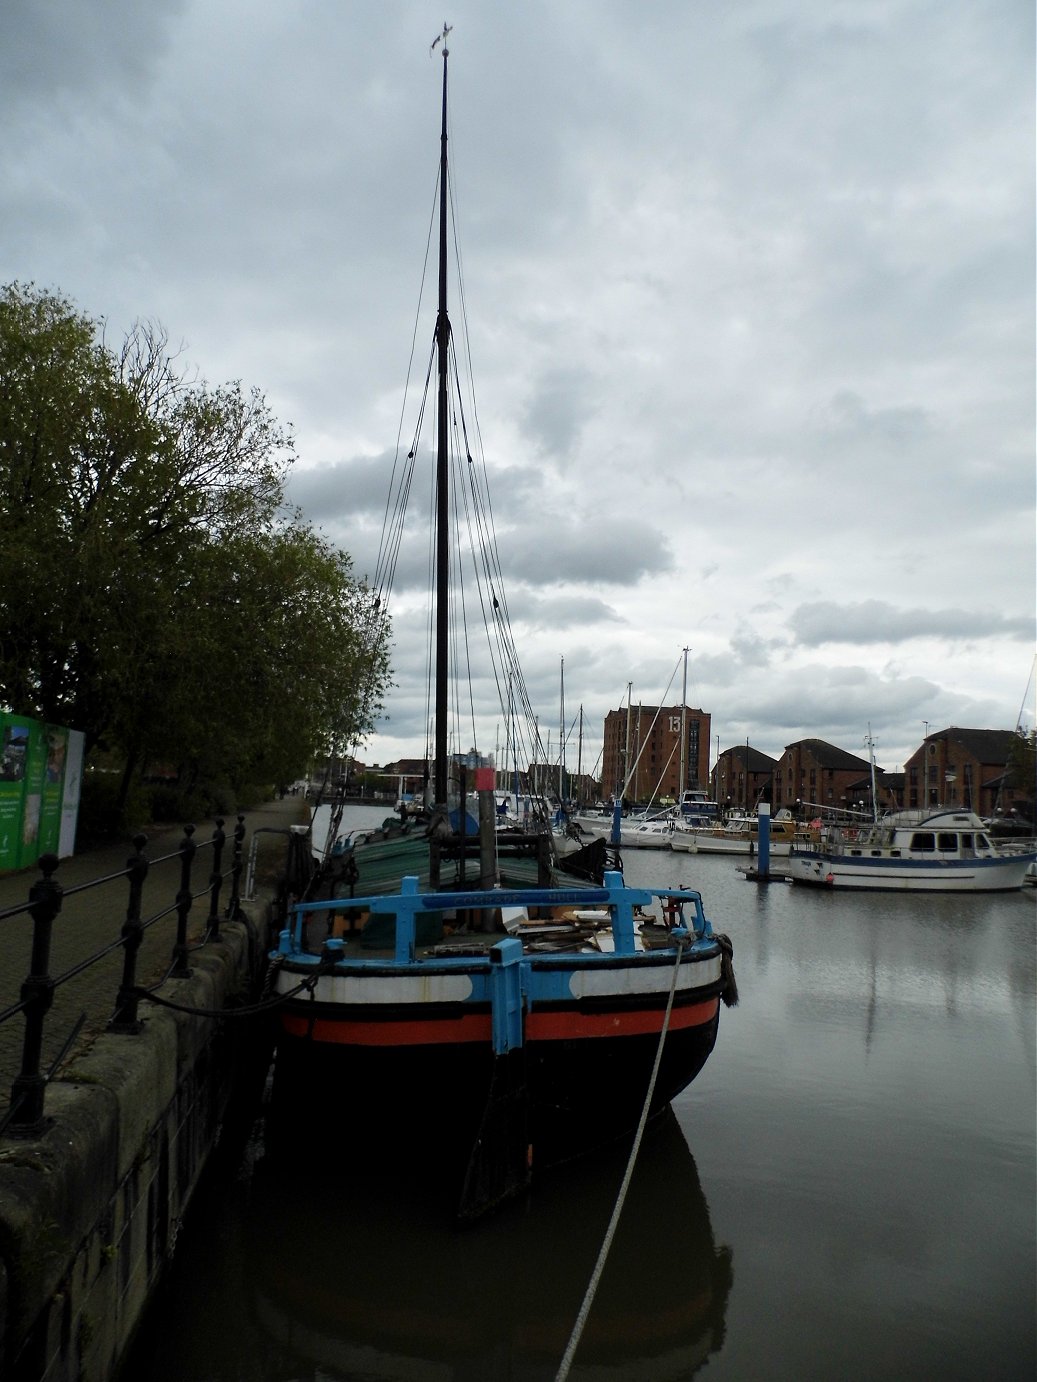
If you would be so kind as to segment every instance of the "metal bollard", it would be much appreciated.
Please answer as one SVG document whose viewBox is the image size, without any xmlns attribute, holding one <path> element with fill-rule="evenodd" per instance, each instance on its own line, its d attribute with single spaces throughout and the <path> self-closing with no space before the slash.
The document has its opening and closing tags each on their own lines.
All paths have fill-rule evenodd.
<svg viewBox="0 0 1037 1382">
<path fill-rule="evenodd" d="M 178 916 L 176 941 L 173 953 L 174 962 L 171 974 L 172 978 L 189 978 L 192 972 L 188 963 L 187 918 L 192 904 L 191 877 L 191 869 L 197 847 L 192 838 L 196 827 L 192 824 L 184 826 L 184 836 L 179 849 L 181 864 L 181 879 L 180 888 L 176 896 L 176 908 Z"/>
<path fill-rule="evenodd" d="M 231 892 L 227 909 L 227 919 L 237 921 L 240 917 L 240 884 L 243 867 L 243 845 L 245 834 L 244 814 L 238 813 L 234 835 L 233 858 L 231 874 Z"/>
<path fill-rule="evenodd" d="M 43 875 L 30 889 L 30 910 L 34 923 L 30 971 L 21 988 L 21 1000 L 26 1003 L 22 1067 L 12 1086 L 11 1103 L 14 1112 L 6 1131 L 13 1136 L 37 1137 L 47 1124 L 42 1111 L 46 1081 L 40 1070 L 44 1021 L 53 999 L 54 982 L 49 973 L 49 959 L 53 922 L 61 910 L 63 889 L 53 876 L 60 863 L 56 854 L 49 853 L 40 857 L 37 864 Z"/>
<path fill-rule="evenodd" d="M 141 915 L 143 885 L 149 869 L 149 863 L 143 852 L 148 839 L 144 834 L 133 836 L 134 855 L 129 858 L 126 866 L 129 873 L 129 897 L 126 919 L 121 932 L 124 950 L 123 972 L 115 1013 L 108 1025 L 108 1030 L 117 1033 L 136 1034 L 143 1026 L 138 1019 L 138 1000 L 134 992 L 136 981 L 136 960 L 143 938 Z"/>
<path fill-rule="evenodd" d="M 220 939 L 220 924 L 219 899 L 222 882 L 221 864 L 222 854 L 226 837 L 223 829 L 224 818 L 216 818 L 213 839 L 213 859 L 210 877 L 210 907 L 207 922 L 207 933 L 210 939 L 216 940 Z"/>
</svg>

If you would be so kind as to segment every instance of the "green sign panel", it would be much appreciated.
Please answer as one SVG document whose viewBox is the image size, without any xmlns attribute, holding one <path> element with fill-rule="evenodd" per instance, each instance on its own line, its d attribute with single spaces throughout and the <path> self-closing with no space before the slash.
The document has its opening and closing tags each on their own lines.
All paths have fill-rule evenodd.
<svg viewBox="0 0 1037 1382">
<path fill-rule="evenodd" d="M 82 734 L 61 727 L 45 725 L 25 717 L 0 712 L 0 871 L 34 865 L 41 853 L 71 854 L 81 772 Z M 71 759 L 74 772 L 67 771 Z"/>
<path fill-rule="evenodd" d="M 24 811 L 25 787 L 34 721 L 5 714 L 0 719 L 0 868 L 11 869 L 19 867 L 21 855 Z"/>
</svg>

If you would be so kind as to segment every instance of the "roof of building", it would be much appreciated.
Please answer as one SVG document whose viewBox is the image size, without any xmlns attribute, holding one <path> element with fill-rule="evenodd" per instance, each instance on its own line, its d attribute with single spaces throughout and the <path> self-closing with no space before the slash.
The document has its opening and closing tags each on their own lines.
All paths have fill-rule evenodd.
<svg viewBox="0 0 1037 1382">
<path fill-rule="evenodd" d="M 386 765 L 386 769 L 398 775 L 411 776 L 423 776 L 426 771 L 426 760 L 418 758 L 402 758 Z"/>
<path fill-rule="evenodd" d="M 821 767 L 839 771 L 855 771 L 863 768 L 870 772 L 870 762 L 861 758 L 820 739 L 808 738 L 787 746 L 785 753 L 797 748 L 810 754 Z M 877 773 L 882 770 L 876 767 Z"/>
<path fill-rule="evenodd" d="M 673 705 L 661 707 L 644 703 L 635 703 L 630 709 L 629 714 L 634 715 L 639 713 L 642 717 L 648 715 L 654 717 L 664 714 L 679 713 L 684 710 L 687 715 L 708 718 L 708 713 L 699 707 Z M 626 717 L 629 711 L 625 706 L 619 709 L 606 711 L 606 720 L 618 716 Z"/>
<path fill-rule="evenodd" d="M 980 763 L 986 765 L 1003 767 L 1008 760 L 1013 744 L 1018 742 L 1019 735 L 1013 730 L 979 729 L 952 727 L 928 735 L 928 742 L 938 738 L 959 746 Z"/>
<path fill-rule="evenodd" d="M 736 762 L 740 764 L 745 764 L 748 756 L 748 772 L 771 772 L 777 765 L 777 760 L 753 747 L 742 744 L 730 746 L 720 757 L 729 756 Z"/>
</svg>

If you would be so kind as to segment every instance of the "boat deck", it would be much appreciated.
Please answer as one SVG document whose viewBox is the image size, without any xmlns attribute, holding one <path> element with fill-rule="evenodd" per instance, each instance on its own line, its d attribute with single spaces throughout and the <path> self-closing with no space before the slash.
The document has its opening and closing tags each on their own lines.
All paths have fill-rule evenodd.
<svg viewBox="0 0 1037 1382">
<path fill-rule="evenodd" d="M 568 952 L 611 953 L 615 950 L 611 921 L 607 911 L 570 909 L 555 915 L 522 919 L 506 926 L 494 924 L 486 930 L 452 918 L 434 920 L 438 933 L 415 946 L 415 958 L 485 957 L 496 944 L 510 937 L 520 939 L 525 953 Z M 341 943 L 340 958 L 393 962 L 396 953 L 381 916 L 345 907 L 333 913 L 331 935 Z M 640 917 L 634 946 L 640 950 L 667 948 L 671 945 L 670 929 L 652 912 L 646 912 Z M 319 954 L 328 935 L 326 917 L 313 913 L 315 925 L 311 923 L 304 950 L 311 955 Z M 385 917 L 387 927 L 392 921 Z"/>
</svg>

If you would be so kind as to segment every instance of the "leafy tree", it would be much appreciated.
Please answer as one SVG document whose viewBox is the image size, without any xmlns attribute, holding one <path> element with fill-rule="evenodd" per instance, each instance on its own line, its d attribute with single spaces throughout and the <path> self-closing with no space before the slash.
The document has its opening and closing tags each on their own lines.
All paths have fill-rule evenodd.
<svg viewBox="0 0 1037 1382">
<path fill-rule="evenodd" d="M 1037 793 L 1037 729 L 1023 732 L 1021 728 L 1010 744 L 1007 766 L 1007 785 L 1012 789 L 1016 807 L 1032 822 L 1035 818 L 1035 797 Z"/>
<path fill-rule="evenodd" d="M 99 327 L 62 296 L 14 283 L 0 290 L 0 571 L 5 597 L 0 613 L 0 700 L 16 711 L 84 730 L 88 747 L 107 744 L 122 751 L 129 776 L 150 760 L 173 761 L 195 779 L 219 775 L 240 784 L 295 777 L 313 754 L 359 738 L 371 728 L 387 682 L 387 628 L 369 592 L 352 578 L 349 557 L 333 550 L 284 505 L 284 481 L 293 458 L 293 438 L 274 419 L 261 395 L 233 383 L 214 389 L 182 372 L 160 327 L 136 325 L 117 354 L 106 345 Z"/>
</svg>

